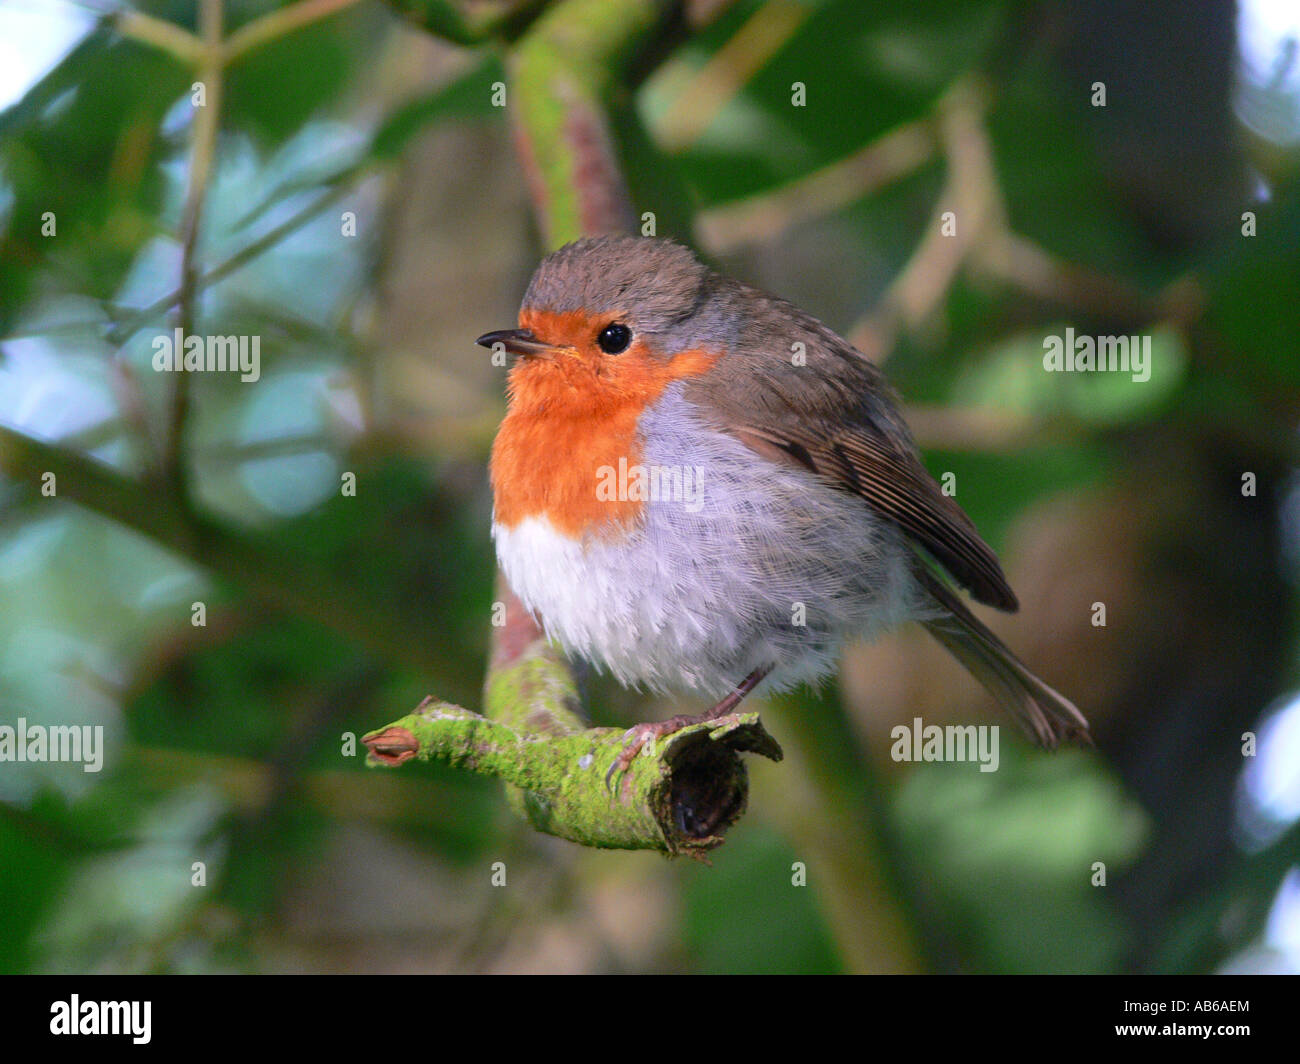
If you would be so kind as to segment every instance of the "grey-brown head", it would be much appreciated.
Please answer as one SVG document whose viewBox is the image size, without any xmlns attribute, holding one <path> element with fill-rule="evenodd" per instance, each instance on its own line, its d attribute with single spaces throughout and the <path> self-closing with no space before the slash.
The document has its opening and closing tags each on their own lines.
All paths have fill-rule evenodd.
<svg viewBox="0 0 1300 1064">
<path fill-rule="evenodd" d="M 520 328 L 486 334 L 477 341 L 487 347 L 498 341 L 515 354 L 532 355 L 542 353 L 543 346 L 563 343 L 576 347 L 587 332 L 589 341 L 606 353 L 616 354 L 636 339 L 653 343 L 691 316 L 704 298 L 711 273 L 688 248 L 669 240 L 626 236 L 600 236 L 577 240 L 548 255 L 536 269 L 521 304 Z"/>
<path fill-rule="evenodd" d="M 560 312 L 583 310 L 593 316 L 609 312 L 627 312 L 631 324 L 653 333 L 691 313 L 698 299 L 702 283 L 709 272 L 691 250 L 670 240 L 624 236 L 602 236 L 577 240 L 548 255 L 537 267 L 521 304 L 525 310 Z"/>
</svg>

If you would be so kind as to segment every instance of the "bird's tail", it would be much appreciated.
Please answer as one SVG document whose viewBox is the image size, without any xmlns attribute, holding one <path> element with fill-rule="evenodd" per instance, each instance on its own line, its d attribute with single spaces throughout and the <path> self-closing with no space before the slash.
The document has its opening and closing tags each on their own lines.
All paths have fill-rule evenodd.
<svg viewBox="0 0 1300 1064">
<path fill-rule="evenodd" d="M 1035 675 L 984 625 L 972 614 L 957 595 L 919 563 L 915 568 L 918 581 L 942 612 L 941 616 L 921 621 L 929 632 L 1006 707 L 1011 710 L 1030 736 L 1043 747 L 1054 748 L 1061 742 L 1072 740 L 1090 745 L 1092 741 L 1087 721 L 1074 704 Z"/>
</svg>

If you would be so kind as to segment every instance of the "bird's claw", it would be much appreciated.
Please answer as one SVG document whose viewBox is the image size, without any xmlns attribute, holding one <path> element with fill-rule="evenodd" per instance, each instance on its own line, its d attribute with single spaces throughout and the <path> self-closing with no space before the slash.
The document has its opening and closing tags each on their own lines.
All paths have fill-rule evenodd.
<svg viewBox="0 0 1300 1064">
<path fill-rule="evenodd" d="M 615 791 L 615 778 L 626 773 L 635 759 L 641 752 L 647 742 L 665 733 L 665 725 L 671 725 L 672 721 L 636 725 L 624 733 L 625 744 L 605 775 L 605 785 L 612 795 Z M 673 730 L 670 726 L 667 731 Z"/>
</svg>

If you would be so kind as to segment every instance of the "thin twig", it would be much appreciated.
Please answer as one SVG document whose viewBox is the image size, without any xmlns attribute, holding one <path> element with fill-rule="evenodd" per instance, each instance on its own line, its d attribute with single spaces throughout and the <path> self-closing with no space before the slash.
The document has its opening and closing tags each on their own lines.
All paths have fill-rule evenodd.
<svg viewBox="0 0 1300 1064">
<path fill-rule="evenodd" d="M 223 62 L 227 65 L 234 62 L 248 52 L 291 33 L 321 19 L 358 4 L 362 0 L 305 0 L 299 3 L 273 11 L 249 23 L 232 33 L 225 43 L 223 50 Z"/>
<path fill-rule="evenodd" d="M 946 297 L 952 283 L 971 250 L 991 227 L 1000 227 L 1005 219 L 992 159 L 992 150 L 982 123 L 987 104 L 987 92 L 981 85 L 969 80 L 956 83 L 938 103 L 938 128 L 949 172 L 922 240 L 876 307 L 850 331 L 848 338 L 860 349 L 885 354 L 893 347 L 892 340 L 900 327 L 913 328 L 929 317 Z M 945 224 L 944 215 L 951 213 L 952 228 Z"/>
<path fill-rule="evenodd" d="M 180 230 L 182 253 L 177 323 L 182 335 L 188 337 L 195 332 L 198 277 L 196 255 L 206 195 L 214 164 L 222 93 L 222 0 L 200 0 L 200 26 L 203 48 L 199 69 L 199 81 L 203 88 L 203 101 L 195 116 L 186 198 Z M 160 464 L 161 475 L 178 499 L 184 499 L 184 438 L 189 402 L 188 373 L 174 373 L 171 407 Z"/>
<path fill-rule="evenodd" d="M 168 53 L 187 66 L 198 66 L 202 61 L 204 49 L 203 41 L 197 36 L 171 22 L 157 18 L 134 9 L 123 9 L 112 18 L 113 27 L 123 36 L 152 46 Z"/>
<path fill-rule="evenodd" d="M 340 198 L 349 190 L 347 186 L 338 186 L 323 193 L 320 197 L 231 256 L 215 267 L 199 276 L 196 281 L 196 288 L 203 289 L 222 280 L 279 243 L 287 236 L 315 217 Z M 113 327 L 108 334 L 108 342 L 120 345 L 151 322 L 158 315 L 166 312 L 176 305 L 181 296 L 181 289 L 175 289 L 132 315 L 128 320 Z"/>
<path fill-rule="evenodd" d="M 901 125 L 852 154 L 781 187 L 701 212 L 697 225 L 697 235 L 705 250 L 715 254 L 731 253 L 739 248 L 770 244 L 792 226 L 831 213 L 874 194 L 882 188 L 916 170 L 936 155 L 936 134 L 929 118 Z"/>
<path fill-rule="evenodd" d="M 812 13 L 814 7 L 794 0 L 770 0 L 759 8 L 695 74 L 683 87 L 659 123 L 658 140 L 666 151 L 679 152 L 689 147 L 699 139 L 723 110 L 781 48 L 785 46 Z"/>
</svg>

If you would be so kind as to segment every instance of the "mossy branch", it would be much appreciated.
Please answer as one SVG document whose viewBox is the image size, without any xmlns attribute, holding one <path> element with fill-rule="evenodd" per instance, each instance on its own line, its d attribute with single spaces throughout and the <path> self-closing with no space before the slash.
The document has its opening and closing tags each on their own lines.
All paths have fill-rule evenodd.
<svg viewBox="0 0 1300 1064">
<path fill-rule="evenodd" d="M 618 84 L 618 76 L 673 8 L 662 0 L 565 0 L 547 8 L 507 55 L 511 112 L 519 158 L 525 169 L 545 244 L 552 249 L 581 236 L 613 231 L 631 231 L 636 219 L 617 155 L 607 109 Z"/>
<path fill-rule="evenodd" d="M 738 713 L 715 721 L 688 726 L 645 748 L 612 788 L 604 780 L 624 745 L 623 729 L 593 728 L 562 735 L 523 732 L 460 707 L 428 699 L 413 713 L 364 737 L 372 763 L 395 766 L 413 758 L 442 761 L 454 767 L 499 778 L 508 784 L 512 806 L 537 830 L 592 847 L 655 850 L 671 855 L 700 855 L 722 842 L 726 829 L 740 817 L 748 800 L 747 772 L 738 754 L 751 750 L 779 760 L 780 751 L 754 713 Z"/>
<path fill-rule="evenodd" d="M 745 810 L 749 776 L 739 754 L 752 751 L 779 761 L 782 751 L 753 713 L 736 713 L 712 722 L 689 726 L 646 746 L 624 773 L 605 780 L 625 744 L 624 731 L 614 728 L 587 728 L 578 714 L 577 690 L 567 662 L 539 631 L 523 607 L 501 581 L 506 610 L 485 685 L 485 716 L 428 698 L 414 712 L 364 737 L 371 764 L 396 766 L 412 759 L 441 761 L 458 768 L 503 779 L 515 810 L 536 829 L 592 847 L 649 850 L 698 856 L 721 843 L 726 831 Z"/>
</svg>

